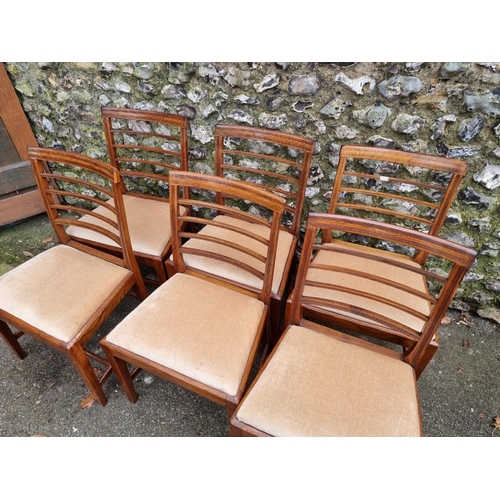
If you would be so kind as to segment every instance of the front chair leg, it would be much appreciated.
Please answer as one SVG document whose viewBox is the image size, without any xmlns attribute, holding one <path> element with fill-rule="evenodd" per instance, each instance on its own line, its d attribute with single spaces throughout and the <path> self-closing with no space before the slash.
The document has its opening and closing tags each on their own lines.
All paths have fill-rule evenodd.
<svg viewBox="0 0 500 500">
<path fill-rule="evenodd" d="M 17 338 L 6 323 L 0 320 L 0 334 L 9 346 L 20 359 L 24 359 L 27 355 L 27 354 L 19 342 Z"/>
<path fill-rule="evenodd" d="M 133 384 L 132 377 L 128 369 L 127 363 L 123 360 L 114 356 L 112 352 L 106 343 L 104 338 L 100 343 L 102 348 L 112 367 L 118 379 L 130 402 L 134 403 L 138 400 L 138 396 Z"/>
<path fill-rule="evenodd" d="M 71 346 L 67 352 L 67 356 L 75 367 L 89 389 L 99 403 L 103 406 L 107 404 L 107 399 L 96 375 L 83 348 L 80 344 L 76 343 Z"/>
</svg>

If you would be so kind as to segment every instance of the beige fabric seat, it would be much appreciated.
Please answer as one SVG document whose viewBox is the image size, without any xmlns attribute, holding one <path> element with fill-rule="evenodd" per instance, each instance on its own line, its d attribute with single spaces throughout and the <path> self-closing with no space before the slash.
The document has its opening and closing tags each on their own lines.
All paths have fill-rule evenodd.
<svg viewBox="0 0 500 500">
<path fill-rule="evenodd" d="M 36 256 L 4 275 L 0 276 L 0 309 L 47 333 L 63 342 L 69 343 L 80 333 L 85 331 L 84 327 L 99 308 L 114 291 L 131 273 L 128 269 L 119 266 L 64 245 L 58 245 Z M 43 283 L 44 291 L 40 294 L 40 287 L 33 285 Z"/>
<path fill-rule="evenodd" d="M 160 259 L 171 239 L 170 214 L 170 206 L 167 200 L 163 201 L 151 199 L 130 195 L 123 196 L 131 242 L 134 253 L 154 256 Z M 81 227 L 73 226 L 67 232 L 75 238 L 82 238 L 113 247 L 117 247 L 116 243 L 105 236 Z M 103 207 L 99 207 L 94 212 L 111 217 L 111 212 Z M 94 222 L 96 218 L 86 215 L 80 219 L 84 221 L 90 220 Z M 99 220 L 96 224 L 111 230 L 110 226 Z"/>
<path fill-rule="evenodd" d="M 286 333 L 276 352 L 256 383 L 235 414 L 236 419 L 274 436 L 421 436 L 420 414 L 414 370 L 407 363 L 299 326 L 292 326 Z"/>
<path fill-rule="evenodd" d="M 184 259 L 187 265 L 244 285 L 248 287 L 260 289 L 262 285 L 262 281 L 242 269 L 221 260 L 217 261 L 199 256 L 185 254 Z M 278 235 L 278 245 L 272 284 L 271 293 L 276 294 L 282 285 L 286 266 L 294 240 L 293 235 L 281 229 Z M 214 226 L 205 226 L 199 233 L 209 236 L 226 239 L 264 255 L 268 252 L 266 246 L 242 234 L 235 235 L 232 231 Z M 265 266 L 251 257 L 229 247 L 208 241 L 198 240 L 188 240 L 183 246 L 189 248 L 195 248 L 220 253 L 225 256 L 236 258 L 243 262 L 247 262 L 263 271 Z M 216 222 L 224 222 L 232 226 L 241 228 L 244 232 L 257 234 L 267 238 L 269 234 L 269 229 L 262 225 L 255 224 L 232 217 L 222 215 L 214 218 Z"/>
<path fill-rule="evenodd" d="M 265 312 L 265 304 L 258 299 L 191 276 L 179 273 L 172 277 L 154 292 L 135 310 L 128 315 L 106 338 L 108 343 L 124 349 L 230 395 L 235 396 L 239 388 L 258 327 Z M 187 301 L 185 297 L 192 297 L 192 301 Z"/>
<path fill-rule="evenodd" d="M 309 269 L 307 278 L 311 280 L 319 280 L 332 284 L 338 284 L 353 291 L 321 290 L 321 296 L 370 311 L 374 311 L 390 320 L 407 326 L 420 333 L 426 321 L 389 304 L 367 298 L 355 293 L 361 291 L 373 296 L 391 301 L 428 316 L 430 312 L 430 303 L 426 300 L 406 292 L 373 280 L 373 276 L 388 279 L 397 283 L 401 283 L 424 294 L 428 293 L 425 278 L 410 271 L 393 266 L 390 262 L 381 262 L 374 260 L 372 256 L 378 256 L 397 262 L 403 262 L 416 269 L 423 267 L 415 262 L 408 256 L 378 249 L 349 243 L 340 240 L 323 246 L 333 248 L 351 248 L 366 254 L 366 257 L 338 252 L 318 251 L 314 259 L 315 264 L 325 264 L 331 266 L 337 266 L 346 269 L 369 273 L 372 279 L 350 275 L 342 271 L 335 272 L 330 270 L 326 272 L 322 269 Z M 342 315 L 376 324 L 373 320 L 342 311 Z M 305 286 L 304 296 L 318 296 L 318 290 Z"/>
</svg>

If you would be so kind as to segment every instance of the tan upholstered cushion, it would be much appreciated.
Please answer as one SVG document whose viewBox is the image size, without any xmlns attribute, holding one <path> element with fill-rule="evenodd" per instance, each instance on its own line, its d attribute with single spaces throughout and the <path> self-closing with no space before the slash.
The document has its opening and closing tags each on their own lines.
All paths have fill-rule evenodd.
<svg viewBox="0 0 500 500">
<path fill-rule="evenodd" d="M 263 282 L 255 276 L 226 262 L 198 256 L 184 255 L 185 262 L 188 265 L 243 284 L 260 289 Z M 279 230 L 278 245 L 272 284 L 272 293 L 277 294 L 282 282 L 286 264 L 293 242 L 293 236 L 285 230 Z M 242 260 L 263 272 L 264 264 L 236 250 L 210 242 L 191 239 L 183 246 L 213 251 L 228 256 Z M 199 232 L 209 235 L 227 239 L 265 255 L 268 247 L 246 236 L 220 228 L 212 226 L 206 226 Z M 218 216 L 214 219 L 238 227 L 243 228 L 249 233 L 253 232 L 261 236 L 268 237 L 269 229 L 262 225 L 254 224 L 227 216 Z"/>
<path fill-rule="evenodd" d="M 233 396 L 237 393 L 254 339 L 265 308 L 263 303 L 251 297 L 185 274 L 177 273 L 154 292 L 122 321 L 107 337 L 108 341 L 227 394 Z"/>
<path fill-rule="evenodd" d="M 240 421 L 275 436 L 419 436 L 421 432 L 418 399 L 414 371 L 408 364 L 361 347 L 343 342 L 305 328 L 292 326 L 286 334 L 276 353 L 238 411 L 236 417 Z"/>
<path fill-rule="evenodd" d="M 403 284 L 423 293 L 427 293 L 427 285 L 423 276 L 383 263 L 370 259 L 370 255 L 377 254 L 395 260 L 401 260 L 419 269 L 419 264 L 413 262 L 409 257 L 391 252 L 361 246 L 343 242 L 335 242 L 329 246 L 355 246 L 357 250 L 361 250 L 365 252 L 368 258 L 358 257 L 338 252 L 319 251 L 314 258 L 314 262 L 320 264 L 324 263 L 367 272 Z M 313 280 L 321 274 L 328 282 L 358 290 L 391 300 L 409 307 L 421 313 L 429 314 L 430 310 L 429 302 L 401 290 L 373 281 L 339 272 L 327 272 L 315 269 L 309 269 L 307 277 Z M 363 307 L 409 326 L 417 331 L 421 331 L 424 322 L 412 315 L 388 305 L 365 298 L 343 292 L 324 290 L 313 292 L 311 287 L 305 287 L 304 296 L 317 295 L 323 295 L 342 302 Z"/>
<path fill-rule="evenodd" d="M 0 309 L 9 313 L 61 341 L 68 342 L 74 338 L 89 319 L 117 286 L 130 274 L 128 270 L 64 245 L 58 245 L 36 256 L 4 275 L 0 276 Z"/>
<path fill-rule="evenodd" d="M 136 196 L 124 195 L 124 202 L 131 241 L 134 252 L 160 257 L 171 238 L 170 215 L 170 206 L 168 202 L 144 198 Z M 87 239 L 116 247 L 116 243 L 100 233 L 74 226 L 69 228 L 68 233 L 73 236 Z M 85 214 L 80 220 L 87 221 L 112 230 L 105 222 Z M 95 211 L 109 217 L 113 215 L 105 207 L 98 207 Z"/>
</svg>

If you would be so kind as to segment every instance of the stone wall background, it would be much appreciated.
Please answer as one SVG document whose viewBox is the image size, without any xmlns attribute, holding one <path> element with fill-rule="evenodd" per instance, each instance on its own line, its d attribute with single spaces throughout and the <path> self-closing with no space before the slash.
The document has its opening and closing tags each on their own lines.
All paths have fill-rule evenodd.
<svg viewBox="0 0 500 500">
<path fill-rule="evenodd" d="M 452 240 L 475 248 L 479 252 L 476 264 L 464 281 L 453 304 L 456 309 L 471 310 L 500 322 L 500 235 L 498 201 L 500 190 L 500 63 L 409 62 L 359 63 L 232 63 L 113 63 L 109 62 L 81 63 L 4 63 L 40 145 L 61 148 L 106 160 L 107 155 L 99 108 L 104 105 L 157 110 L 185 115 L 190 119 L 190 169 L 212 173 L 214 143 L 213 128 L 218 123 L 236 123 L 282 130 L 314 138 L 317 142 L 307 193 L 305 210 L 326 211 L 340 145 L 346 143 L 379 145 L 464 159 L 469 165 L 469 172 L 463 182 L 441 235 Z"/>
</svg>

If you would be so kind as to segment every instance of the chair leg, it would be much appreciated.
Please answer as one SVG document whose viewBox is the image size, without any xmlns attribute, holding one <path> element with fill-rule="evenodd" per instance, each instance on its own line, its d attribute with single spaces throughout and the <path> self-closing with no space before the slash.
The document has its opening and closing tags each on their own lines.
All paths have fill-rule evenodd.
<svg viewBox="0 0 500 500">
<path fill-rule="evenodd" d="M 229 437 L 242 437 L 242 430 L 234 425 L 230 424 L 229 429 Z"/>
<path fill-rule="evenodd" d="M 133 384 L 132 377 L 128 369 L 127 363 L 123 360 L 114 356 L 112 352 L 103 340 L 101 342 L 101 346 L 113 369 L 118 379 L 130 402 L 134 403 L 137 401 L 138 397 L 137 393 Z"/>
<path fill-rule="evenodd" d="M 424 370 L 439 348 L 440 346 L 439 341 L 437 333 L 435 337 L 429 344 L 424 352 L 424 355 L 415 369 L 416 373 L 416 378 L 418 379 Z"/>
<path fill-rule="evenodd" d="M 175 273 L 175 269 L 171 260 L 168 258 L 164 263 L 168 278 L 171 278 Z"/>
<path fill-rule="evenodd" d="M 281 335 L 283 322 L 283 313 L 282 309 L 285 301 L 277 299 L 272 298 L 270 306 L 270 344 L 269 346 L 271 350 L 275 346 Z"/>
<path fill-rule="evenodd" d="M 154 267 L 160 284 L 162 284 L 167 280 L 167 276 L 164 263 L 161 261 L 155 261 Z"/>
<path fill-rule="evenodd" d="M 24 359 L 27 355 L 27 354 L 19 342 L 17 338 L 6 323 L 0 320 L 0 335 L 6 342 L 9 346 L 20 359 Z"/>
<path fill-rule="evenodd" d="M 106 406 L 107 399 L 96 375 L 83 348 L 80 344 L 76 343 L 68 350 L 67 355 L 91 392 L 102 406 Z"/>
<path fill-rule="evenodd" d="M 225 406 L 227 413 L 229 421 L 230 421 L 232 417 L 235 412 L 237 407 L 237 403 L 235 402 L 229 401 L 231 400 L 226 399 L 225 404 Z"/>
</svg>

